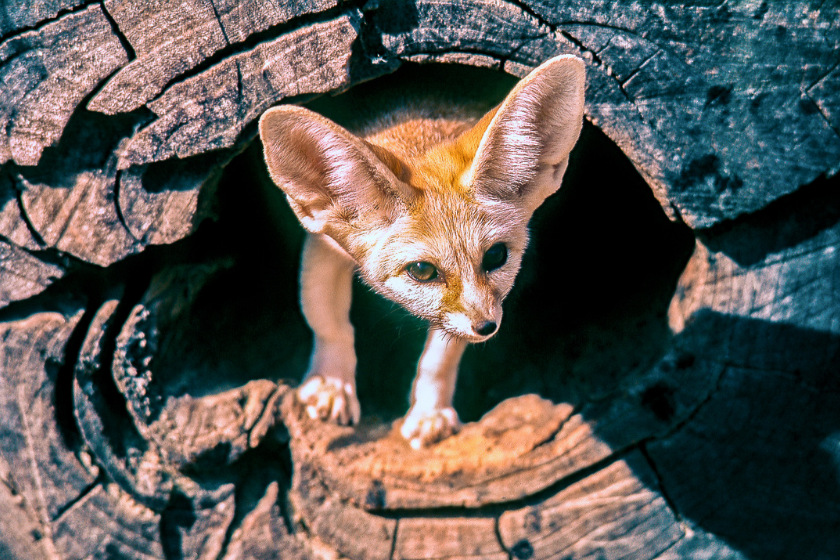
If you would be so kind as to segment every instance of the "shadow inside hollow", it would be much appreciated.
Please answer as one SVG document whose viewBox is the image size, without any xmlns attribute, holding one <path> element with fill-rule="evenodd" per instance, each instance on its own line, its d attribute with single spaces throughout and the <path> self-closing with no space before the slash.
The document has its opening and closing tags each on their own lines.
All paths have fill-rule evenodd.
<svg viewBox="0 0 840 560">
<path fill-rule="evenodd" d="M 670 339 L 666 313 L 678 279 L 695 245 L 689 227 L 669 221 L 649 188 L 620 149 L 597 128 L 586 123 L 573 153 L 561 190 L 537 210 L 531 223 L 531 240 L 518 280 L 505 305 L 505 320 L 498 336 L 485 344 L 472 348 L 464 359 L 456 403 L 469 419 L 477 419 L 480 414 L 511 395 L 535 392 L 556 401 L 576 402 L 602 398 L 614 390 L 627 376 L 645 371 L 662 356 Z"/>
</svg>

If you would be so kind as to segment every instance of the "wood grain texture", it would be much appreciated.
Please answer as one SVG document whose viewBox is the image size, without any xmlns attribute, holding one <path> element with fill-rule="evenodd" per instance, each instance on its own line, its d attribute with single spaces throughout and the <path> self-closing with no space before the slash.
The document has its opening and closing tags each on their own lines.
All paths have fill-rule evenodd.
<svg viewBox="0 0 840 560">
<path fill-rule="evenodd" d="M 509 511 L 503 514 L 499 522 L 499 533 L 507 548 L 518 558 L 524 557 L 537 559 L 562 557 L 585 558 L 604 556 L 611 558 L 654 558 L 684 536 L 683 530 L 665 501 L 656 489 L 655 477 L 639 452 L 634 451 L 624 459 L 612 463 L 580 482 L 572 485 L 537 505 Z"/>
<path fill-rule="evenodd" d="M 245 517 L 232 536 L 223 559 L 228 560 L 267 560 L 276 558 L 282 554 L 282 559 L 303 560 L 312 557 L 312 550 L 302 539 L 298 539 L 290 533 L 280 512 L 280 503 L 284 498 L 277 481 L 269 485 L 257 504 Z"/>
<path fill-rule="evenodd" d="M 737 0 L 654 4 L 629 0 L 578 2 L 535 0 L 266 1 L 194 0 L 167 2 L 58 0 L 0 6 L 0 536 L 0 556 L 12 558 L 250 559 L 307 558 L 585 559 L 832 558 L 840 556 L 838 397 L 840 393 L 840 103 L 840 2 Z M 278 193 L 244 172 L 258 117 L 273 104 L 302 102 L 377 78 L 409 62 L 470 65 L 520 76 L 557 54 L 579 54 L 587 64 L 587 117 L 621 148 L 671 219 L 688 225 L 695 237 L 693 253 L 673 290 L 661 340 L 645 342 L 634 322 L 597 317 L 607 335 L 582 346 L 639 340 L 656 348 L 644 363 L 598 361 L 580 393 L 515 394 L 439 445 L 415 452 L 394 434 L 400 424 L 366 415 L 358 427 L 333 427 L 304 417 L 289 380 L 305 369 L 307 334 L 295 309 L 296 224 Z M 565 368 L 528 359 L 528 367 L 496 357 L 509 376 L 533 376 L 535 391 Z M 615 231 L 600 246 L 600 259 L 652 249 L 628 246 Z M 607 287 L 621 293 L 627 271 L 616 269 Z"/>
<path fill-rule="evenodd" d="M 375 510 L 430 509 L 445 507 L 475 508 L 522 499 L 540 492 L 638 442 L 667 431 L 693 412 L 709 395 L 720 372 L 717 366 L 697 363 L 696 367 L 681 369 L 673 366 L 676 358 L 667 355 L 659 365 L 628 388 L 626 398 L 615 402 L 586 404 L 576 413 L 568 403 L 555 404 L 533 395 L 509 399 L 488 413 L 477 423 L 469 424 L 458 434 L 426 450 L 412 451 L 398 434 L 398 430 L 380 426 L 371 429 L 322 426 L 308 418 L 293 398 L 284 403 L 284 422 L 290 432 L 293 458 L 299 463 L 313 464 L 327 485 L 361 508 Z M 668 415 L 658 415 L 648 401 L 651 392 L 668 391 L 670 407 Z"/>
<path fill-rule="evenodd" d="M 61 558 L 119 558 L 129 560 L 149 560 L 165 558 L 161 541 L 161 515 L 136 502 L 115 483 L 105 483 L 97 485 L 70 508 L 54 523 L 55 556 Z"/>
<path fill-rule="evenodd" d="M 430 558 L 484 558 L 490 560 L 498 560 L 508 558 L 508 554 L 502 547 L 495 533 L 496 519 L 489 517 L 460 518 L 456 517 L 444 517 L 440 518 L 421 518 L 400 520 L 394 551 L 394 558 L 403 560 Z"/>
<path fill-rule="evenodd" d="M 122 136 L 132 129 L 136 121 L 133 117 L 109 120 L 94 114 L 84 113 L 76 115 L 69 121 L 64 135 L 57 145 L 44 155 L 42 165 L 34 168 L 18 168 L 15 172 L 21 210 L 26 216 L 26 223 L 33 229 L 42 248 L 54 248 L 96 265 L 107 266 L 139 250 L 141 246 L 126 228 L 115 204 L 117 150 Z"/>
<path fill-rule="evenodd" d="M 298 3 L 233 2 L 225 0 L 194 0 L 173 5 L 167 2 L 140 2 L 132 0 L 107 0 L 104 5 L 131 46 L 136 58 L 112 77 L 88 104 L 88 109 L 109 114 L 134 110 L 158 95 L 173 79 L 200 64 L 208 57 L 231 44 L 242 42 L 251 35 L 298 16 L 327 9 L 337 4 L 334 0 L 316 0 Z"/>
<path fill-rule="evenodd" d="M 205 202 L 212 199 L 224 165 L 237 154 L 236 150 L 210 152 L 186 160 L 169 160 L 153 164 L 134 166 L 121 172 L 118 178 L 118 193 L 116 204 L 125 226 L 133 237 L 145 245 L 158 245 L 172 243 L 184 238 L 194 231 L 203 220 L 214 215 L 212 204 Z"/>
<path fill-rule="evenodd" d="M 126 147 L 119 164 L 119 168 L 177 157 L 182 158 L 234 145 L 245 126 L 259 117 L 264 110 L 286 97 L 330 91 L 348 84 L 351 47 L 357 36 L 355 17 L 345 16 L 293 32 L 225 60 L 206 71 L 173 86 L 148 105 L 157 116 L 157 120 L 134 135 Z"/>
<path fill-rule="evenodd" d="M 60 266 L 46 262 L 12 244 L 0 241 L 0 308 L 13 301 L 23 300 L 38 294 L 64 275 L 64 269 Z"/>
<path fill-rule="evenodd" d="M 25 0 L 10 0 L 0 5 L 0 37 L 5 38 L 9 35 L 35 26 L 47 20 L 53 19 L 61 13 L 67 11 L 72 10 L 84 4 L 84 0 L 57 0 L 32 3 Z"/>
<path fill-rule="evenodd" d="M 15 36 L 0 44 L 0 60 L 3 85 L 2 107 L 0 111 L 0 163 L 12 159 L 19 165 L 33 166 L 38 163 L 44 149 L 58 141 L 68 121 L 81 101 L 107 76 L 127 62 L 127 56 L 98 3 L 82 11 L 64 16 L 42 28 Z"/>
<path fill-rule="evenodd" d="M 11 500 L 3 505 L 26 514 L 13 523 L 17 540 L 9 538 L 9 546 L 39 549 L 46 558 L 55 552 L 53 522 L 82 495 L 87 492 L 96 479 L 96 468 L 90 469 L 75 455 L 70 443 L 72 425 L 67 425 L 67 418 L 60 413 L 58 403 L 67 400 L 56 389 L 58 372 L 64 359 L 64 348 L 81 317 L 81 310 L 67 315 L 54 312 L 37 313 L 18 320 L 2 322 L 0 336 L 4 342 L 0 356 L 1 369 L 0 414 L 0 461 L 5 498 Z M 26 542 L 19 532 L 28 526 L 35 526 L 40 543 Z"/>
<path fill-rule="evenodd" d="M 43 244 L 37 238 L 37 233 L 33 232 L 21 207 L 19 179 L 8 172 L 0 175 L 0 235 L 11 243 L 20 248 L 34 250 L 42 248 Z"/>
</svg>

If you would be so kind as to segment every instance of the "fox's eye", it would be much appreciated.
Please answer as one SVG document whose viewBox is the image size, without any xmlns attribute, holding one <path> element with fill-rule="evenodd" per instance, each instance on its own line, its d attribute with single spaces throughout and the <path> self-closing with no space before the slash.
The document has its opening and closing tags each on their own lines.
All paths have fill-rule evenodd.
<svg viewBox="0 0 840 560">
<path fill-rule="evenodd" d="M 499 268 L 505 264 L 507 260 L 507 246 L 503 243 L 496 243 L 489 248 L 485 253 L 482 260 L 482 267 L 484 271 L 489 272 Z"/>
<path fill-rule="evenodd" d="M 438 272 L 435 266 L 430 263 L 421 261 L 412 263 L 407 266 L 406 270 L 413 279 L 419 282 L 428 282 L 438 278 Z"/>
</svg>

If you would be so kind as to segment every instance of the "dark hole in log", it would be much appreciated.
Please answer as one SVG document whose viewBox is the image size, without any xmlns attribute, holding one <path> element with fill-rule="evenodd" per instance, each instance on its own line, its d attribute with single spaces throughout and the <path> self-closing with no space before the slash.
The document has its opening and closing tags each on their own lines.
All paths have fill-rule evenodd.
<svg viewBox="0 0 840 560">
<path fill-rule="evenodd" d="M 693 237 L 687 226 L 669 221 L 647 185 L 617 146 L 596 127 L 585 124 L 560 191 L 537 210 L 531 224 L 531 242 L 516 285 L 505 305 L 506 318 L 498 336 L 487 343 L 472 348 L 465 357 L 455 403 L 466 419 L 473 419 L 507 397 L 533 391 L 553 400 L 574 402 L 607 395 L 623 377 L 645 370 L 660 357 L 670 336 L 666 314 L 678 278 L 694 248 Z"/>
<path fill-rule="evenodd" d="M 665 316 L 676 282 L 693 248 L 693 236 L 685 225 L 669 222 L 649 188 L 617 146 L 595 127 L 586 123 L 560 192 L 540 207 L 532 222 L 532 240 L 516 285 L 505 304 L 505 317 L 498 336 L 468 350 L 461 368 L 455 405 L 464 420 L 474 420 L 507 397 L 534 392 L 553 400 L 577 402 L 607 395 L 621 378 L 643 370 L 661 356 L 670 335 Z M 190 309 L 173 327 L 182 332 L 178 348 L 158 362 L 156 373 L 182 380 L 185 390 L 196 396 L 195 379 L 213 379 L 209 392 L 237 386 L 253 378 L 299 379 L 306 369 L 312 338 L 299 310 L 297 279 L 303 232 L 281 193 L 267 177 L 259 142 L 255 142 L 227 166 L 219 187 L 219 222 L 199 232 L 223 254 L 232 255 L 236 262 L 206 284 Z M 395 419 L 407 411 L 409 391 L 425 335 L 425 324 L 356 282 L 352 318 L 357 333 L 358 387 L 364 418 Z M 491 104 L 502 98 L 516 80 L 492 70 L 452 67 L 412 67 L 399 71 L 387 80 L 423 80 L 433 86 L 448 81 L 473 84 L 480 79 L 493 84 Z M 342 106 L 342 97 L 315 102 L 317 107 Z M 361 86 L 378 89 L 381 79 Z"/>
</svg>

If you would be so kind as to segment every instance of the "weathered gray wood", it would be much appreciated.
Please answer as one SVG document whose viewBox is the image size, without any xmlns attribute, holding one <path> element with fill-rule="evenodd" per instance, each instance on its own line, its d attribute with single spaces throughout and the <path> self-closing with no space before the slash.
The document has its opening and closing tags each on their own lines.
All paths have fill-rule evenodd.
<svg viewBox="0 0 840 560">
<path fill-rule="evenodd" d="M 262 0 L 248 0 L 244 1 L 228 0 L 213 0 L 213 6 L 224 31 L 227 41 L 231 44 L 243 41 L 253 34 L 304 15 L 318 13 L 334 7 L 338 4 L 337 0 L 305 0 L 301 1 L 281 0 L 274 2 L 266 2 Z"/>
<path fill-rule="evenodd" d="M 57 372 L 64 359 L 64 348 L 81 317 L 81 310 L 65 315 L 54 312 L 44 312 L 0 324 L 0 367 L 0 464 L 3 485 L 14 493 L 3 493 L 11 502 L 2 506 L 26 511 L 16 531 L 36 523 L 41 543 L 26 543 L 19 532 L 16 539 L 9 539 L 10 546 L 33 546 L 42 550 L 45 556 L 54 552 L 52 523 L 70 505 L 86 492 L 96 479 L 96 467 L 89 468 L 80 461 L 69 444 L 68 437 L 73 428 L 66 424 L 67 418 L 58 416 L 56 401 L 67 399 L 56 391 Z"/>
<path fill-rule="evenodd" d="M 0 240 L 0 308 L 11 302 L 26 299 L 41 292 L 55 281 L 63 276 L 65 271 L 62 267 L 42 261 L 24 250 L 13 245 Z"/>
<path fill-rule="evenodd" d="M 421 4 L 402 22 L 397 6 L 366 10 L 368 36 L 362 42 L 379 44 L 390 56 L 408 59 L 447 60 L 503 66 L 517 75 L 557 52 L 582 52 L 592 60 L 587 112 L 623 147 L 653 186 L 666 211 L 678 210 L 686 221 L 701 227 L 755 209 L 825 171 L 837 168 L 837 138 L 831 85 L 837 74 L 831 54 L 837 34 L 831 15 L 837 6 L 823 4 L 819 11 L 773 5 L 763 9 L 750 3 L 714 7 L 701 5 L 670 8 L 652 15 L 631 4 L 611 4 L 609 8 L 570 8 L 557 3 L 533 7 L 541 22 L 513 5 L 477 3 L 465 10 L 456 3 Z M 260 113 L 249 96 L 216 98 L 202 113 L 232 102 L 239 108 L 223 112 L 237 124 L 232 130 L 220 131 L 203 116 L 171 115 L 180 100 L 203 105 L 202 96 L 216 88 L 193 87 L 170 93 L 151 105 L 169 115 L 139 135 L 126 162 L 138 163 L 230 144 L 242 126 Z M 279 21 L 294 15 L 282 8 L 251 11 L 249 5 L 231 13 L 228 6 L 216 6 L 222 28 L 205 3 L 201 9 L 181 14 L 241 38 L 256 21 Z M 161 18 L 174 25 L 178 17 L 126 2 L 111 6 L 117 20 L 120 13 L 139 25 Z M 149 60 L 177 50 L 164 40 L 168 35 L 146 36 L 138 30 L 135 49 Z M 795 56 L 775 63 L 766 57 L 759 70 L 738 70 L 752 63 L 746 52 L 766 52 L 770 56 Z M 726 45 L 722 56 L 709 58 L 710 44 L 735 34 L 740 38 L 739 46 Z M 234 75 L 203 74 L 208 83 L 230 83 L 225 89 L 236 89 Z M 808 99 L 798 93 L 810 75 L 815 77 L 806 89 L 817 111 L 808 111 Z M 714 146 L 701 141 L 682 142 L 684 129 L 696 138 L 716 138 Z M 790 121 L 790 133 L 767 126 L 767 122 Z M 790 116 L 784 120 L 763 118 L 781 111 Z M 329 6 L 317 4 L 294 9 L 318 11 Z M 733 84 L 718 84 L 708 76 L 724 76 Z M 259 95 L 277 100 L 262 83 Z M 181 146 L 195 142 L 190 136 L 201 136 L 201 146 Z M 131 83 L 147 85 L 153 82 L 146 76 Z M 732 136 L 731 130 L 746 130 L 749 136 Z M 777 81 L 766 92 L 761 89 L 771 78 Z M 734 168 L 753 170 L 736 176 Z M 669 114 L 668 102 L 681 112 Z M 648 91 L 655 84 L 664 94 Z M 262 19 L 256 17 L 270 12 L 276 14 Z M 123 30 L 131 38 L 130 23 Z M 697 188 L 684 188 L 694 180 Z M 645 25 L 645 33 L 634 31 Z"/>
<path fill-rule="evenodd" d="M 177 4 L 160 1 L 150 3 L 131 0 L 106 0 L 105 6 L 130 44 L 137 58 L 116 74 L 88 104 L 88 109 L 109 114 L 134 110 L 156 96 L 177 76 L 193 68 L 219 50 L 231 44 L 243 41 L 250 35 L 304 14 L 325 10 L 336 5 L 336 0 L 313 0 L 305 2 L 279 4 L 251 1 L 241 3 L 224 0 L 194 0 Z"/>
<path fill-rule="evenodd" d="M 339 553 L 347 557 L 372 559 L 390 556 L 397 527 L 397 521 L 393 519 L 386 519 L 354 507 L 343 500 L 340 495 L 330 492 L 309 465 L 302 464 L 294 472 L 294 488 L 289 496 L 291 505 L 310 530 L 310 534 L 317 539 L 316 545 L 334 554 Z"/>
<path fill-rule="evenodd" d="M 70 117 L 84 98 L 109 74 L 127 62 L 127 56 L 104 14 L 100 5 L 96 4 L 82 11 L 64 16 L 40 29 L 18 35 L 0 44 L 0 77 L 3 83 L 3 93 L 0 105 L 0 163 L 12 159 L 20 165 L 37 165 L 44 149 L 58 141 Z"/>
<path fill-rule="evenodd" d="M 24 189 L 21 198 L 27 217 L 47 246 L 55 248 L 96 264 L 107 266 L 127 256 L 137 250 L 137 243 L 121 223 L 113 202 L 113 195 L 116 173 L 113 164 L 110 168 L 92 171 L 81 171 L 77 175 L 67 177 L 71 182 L 69 186 L 23 181 Z"/>
<path fill-rule="evenodd" d="M 126 403 L 114 402 L 113 389 L 109 389 L 111 372 L 103 369 L 112 358 L 106 352 L 107 336 L 118 316 L 118 299 L 106 301 L 92 320 L 76 366 L 75 398 L 76 415 L 83 438 L 90 447 L 91 459 L 117 484 L 93 490 L 90 505 L 83 499 L 62 520 L 64 552 L 72 558 L 100 551 L 117 550 L 128 558 L 165 557 L 167 547 L 194 558 L 218 558 L 226 548 L 228 531 L 236 513 L 235 485 L 202 482 L 180 472 L 179 468 L 199 460 L 206 466 L 220 466 L 234 460 L 251 445 L 257 446 L 274 422 L 273 405 L 283 394 L 276 391 L 276 385 L 266 380 L 254 382 L 254 386 L 202 399 L 182 398 L 168 400 L 154 423 L 131 424 L 124 410 Z M 118 526 L 78 540 L 78 526 L 91 518 L 98 518 L 98 527 Z M 213 461 L 200 456 L 226 445 L 232 446 L 229 455 L 220 455 Z M 137 392 L 125 391 L 125 400 L 137 407 Z M 253 521 L 239 529 L 257 531 L 262 529 Z M 129 318 L 125 327 L 131 329 L 137 325 Z M 124 511 L 114 500 L 131 506 Z"/>
<path fill-rule="evenodd" d="M 125 226 L 133 237 L 145 244 L 156 245 L 172 243 L 192 233 L 203 219 L 213 214 L 213 208 L 200 205 L 201 199 L 211 199 L 225 162 L 229 161 L 236 153 L 230 151 L 226 154 L 217 152 L 183 160 L 167 161 L 159 163 L 132 167 L 121 172 L 118 178 L 118 195 L 116 203 Z"/>
<path fill-rule="evenodd" d="M 136 58 L 114 75 L 88 104 L 89 109 L 110 114 L 136 109 L 151 98 L 157 95 L 171 79 L 202 62 L 206 58 L 227 45 L 224 33 L 215 15 L 212 3 L 208 0 L 190 0 L 173 4 L 165 1 L 139 2 L 128 0 L 106 0 L 104 6 L 132 48 Z"/>
<path fill-rule="evenodd" d="M 48 557 L 37 513 L 24 497 L 20 495 L 10 481 L 3 465 L 4 471 L 0 473 L 0 529 L 0 535 L 4 535 L 0 542 L 0 553 L 5 558 L 25 558 L 35 560 L 44 560 Z"/>
<path fill-rule="evenodd" d="M 9 173 L 2 173 L 0 177 L 0 236 L 21 248 L 36 250 L 43 247 L 28 226 L 21 208 L 19 190 L 14 177 Z"/>
<path fill-rule="evenodd" d="M 410 11 L 397 4 L 382 3 L 369 16 L 370 21 L 381 35 L 379 39 L 384 49 L 393 56 L 404 57 L 420 54 L 433 54 L 452 51 L 466 53 L 475 52 L 499 58 L 507 58 L 519 48 L 550 33 L 548 28 L 527 12 L 512 3 L 502 2 L 485 2 L 478 0 L 436 2 L 428 1 L 417 2 Z"/>
<path fill-rule="evenodd" d="M 612 88 L 624 96 L 624 105 L 640 115 L 646 131 L 641 135 L 635 126 L 625 126 L 609 106 L 598 111 L 599 96 L 590 97 L 590 114 L 601 122 L 607 132 L 630 156 L 640 170 L 691 226 L 703 227 L 759 208 L 830 170 L 832 174 L 840 168 L 840 137 L 836 126 L 817 107 L 836 97 L 817 87 L 837 65 L 839 5 L 835 2 L 754 2 L 746 0 L 714 4 L 703 2 L 667 5 L 656 11 L 638 2 L 590 2 L 585 5 L 542 1 L 530 3 L 534 12 L 546 23 L 580 44 L 590 55 L 597 75 L 611 75 Z"/>
<path fill-rule="evenodd" d="M 120 168 L 162 160 L 175 156 L 180 158 L 234 145 L 244 127 L 259 117 L 264 110 L 286 97 L 330 91 L 350 83 L 348 63 L 351 53 L 351 45 L 357 37 L 357 22 L 355 17 L 343 16 L 337 19 L 299 30 L 262 44 L 251 50 L 224 60 L 210 69 L 171 87 L 158 98 L 147 105 L 159 118 L 135 135 L 126 147 L 120 162 Z"/>
<path fill-rule="evenodd" d="M 681 281 L 669 315 L 679 344 L 708 361 L 717 361 L 726 368 L 710 398 L 695 417 L 670 436 L 650 444 L 650 452 L 674 505 L 690 519 L 702 520 L 703 527 L 750 557 L 772 557 L 780 550 L 794 550 L 807 557 L 832 556 L 840 552 L 840 489 L 836 481 L 837 459 L 840 453 L 836 438 L 840 358 L 840 268 L 840 222 L 825 229 L 815 225 L 816 232 L 797 241 L 803 230 L 784 227 L 787 215 L 769 224 L 747 222 L 699 243 Z M 837 212 L 836 192 L 829 200 Z M 738 246 L 731 245 L 739 232 Z M 713 252 L 706 244 L 722 249 Z M 795 200 L 786 207 L 800 206 Z"/>
<path fill-rule="evenodd" d="M 758 262 L 740 264 L 725 251 L 712 251 L 700 240 L 680 282 L 679 297 L 672 302 L 670 317 L 672 329 L 677 333 L 683 332 L 694 315 L 703 313 L 755 321 L 763 320 L 836 335 L 840 334 L 840 257 L 840 225 L 836 224 L 799 244 L 776 253 L 769 253 Z M 713 330 L 699 332 L 699 336 L 714 337 L 694 343 L 698 348 L 716 347 L 722 361 L 772 370 L 781 369 L 790 356 L 780 355 L 775 345 L 778 341 L 763 337 L 756 341 L 761 347 L 748 349 L 741 346 L 737 332 Z M 802 363 L 803 367 L 824 366 L 826 362 Z M 810 357 L 820 356 L 809 350 L 803 353 Z M 739 329 L 739 323 L 733 321 L 733 329 Z M 830 359 L 832 354 L 825 354 L 822 359 Z"/>
<path fill-rule="evenodd" d="M 118 485 L 122 492 L 131 496 L 132 500 L 159 514 L 164 508 L 173 490 L 173 477 L 161 467 L 159 458 L 126 418 L 124 397 L 113 389 L 108 379 L 107 363 L 111 358 L 107 349 L 110 342 L 105 333 L 115 328 L 119 300 L 110 298 L 96 311 L 80 350 L 74 373 L 73 388 L 74 413 L 80 434 L 97 466 L 103 470 L 107 477 Z"/>
<path fill-rule="evenodd" d="M 654 475 L 639 452 L 635 451 L 623 459 L 617 461 L 535 505 L 504 512 L 499 521 L 499 534 L 506 547 L 517 558 L 545 559 L 562 557 L 577 558 L 596 558 L 600 557 L 637 559 L 654 558 L 685 536 L 676 517 L 658 491 Z"/>
<path fill-rule="evenodd" d="M 51 0 L 34 3 L 27 0 L 8 0 L 0 5 L 0 37 L 5 37 L 15 32 L 32 27 L 46 20 L 53 19 L 60 13 L 77 7 L 83 4 L 83 0 Z"/>
<path fill-rule="evenodd" d="M 284 498 L 277 482 L 269 485 L 265 493 L 253 510 L 249 512 L 232 536 L 223 560 L 268 560 L 278 558 L 293 560 L 303 560 L 312 557 L 312 550 L 303 541 L 290 534 L 280 513 L 280 504 Z"/>
<path fill-rule="evenodd" d="M 64 558 L 117 558 L 129 560 L 160 560 L 165 558 L 161 538 L 161 515 L 138 503 L 115 483 L 102 483 L 97 485 L 56 520 L 54 527 L 55 553 L 53 557 Z"/>
<path fill-rule="evenodd" d="M 837 436 L 839 399 L 835 388 L 820 392 L 799 382 L 786 373 L 732 367 L 728 370 L 711 400 L 692 421 L 672 436 L 650 445 L 651 457 L 661 474 L 664 487 L 680 512 L 750 558 L 774 557 L 782 550 L 794 550 L 805 557 L 834 557 L 840 552 L 840 489 L 836 476 L 840 445 Z M 831 374 L 836 375 L 836 362 Z"/>
<path fill-rule="evenodd" d="M 17 169 L 15 178 L 20 194 L 21 210 L 45 247 L 51 247 L 100 266 L 107 266 L 139 250 L 141 246 L 122 223 L 115 200 L 117 150 L 120 139 L 131 129 L 135 121 L 132 117 L 108 121 L 101 117 L 89 114 L 72 119 L 60 143 L 43 156 L 43 166 Z"/>
</svg>

